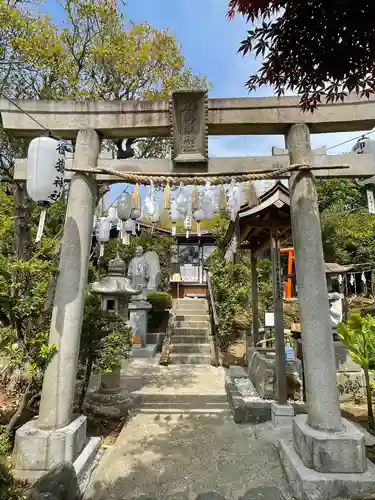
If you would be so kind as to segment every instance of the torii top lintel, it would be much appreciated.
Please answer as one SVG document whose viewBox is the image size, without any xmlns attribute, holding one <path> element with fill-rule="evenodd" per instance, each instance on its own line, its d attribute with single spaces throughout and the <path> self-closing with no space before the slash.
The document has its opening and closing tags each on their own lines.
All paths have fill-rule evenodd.
<svg viewBox="0 0 375 500">
<path fill-rule="evenodd" d="M 24 112 L 5 99 L 0 99 L 0 108 L 4 129 L 13 136 L 28 138 L 39 136 L 43 130 L 31 117 L 38 121 L 47 129 L 64 139 L 74 139 L 79 129 L 92 128 L 100 132 L 107 138 L 154 137 L 180 136 L 184 150 L 188 151 L 194 138 L 199 154 L 195 161 L 200 161 L 206 150 L 205 138 L 209 135 L 241 135 L 284 134 L 289 126 L 295 123 L 307 123 L 312 133 L 325 133 L 367 130 L 375 126 L 375 95 L 368 99 L 351 95 L 343 102 L 323 104 L 313 113 L 302 113 L 299 106 L 299 97 L 275 97 L 208 99 L 206 90 L 175 91 L 170 99 L 141 101 L 64 101 L 18 100 L 14 101 Z"/>
</svg>

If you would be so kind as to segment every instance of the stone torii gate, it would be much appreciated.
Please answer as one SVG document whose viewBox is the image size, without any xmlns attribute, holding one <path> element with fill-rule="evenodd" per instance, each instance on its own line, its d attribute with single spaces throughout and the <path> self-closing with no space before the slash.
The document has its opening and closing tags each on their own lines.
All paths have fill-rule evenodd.
<svg viewBox="0 0 375 500">
<path fill-rule="evenodd" d="M 67 167 L 75 169 L 66 176 L 71 182 L 63 237 L 59 271 L 50 332 L 50 342 L 57 345 L 58 352 L 49 364 L 45 374 L 38 420 L 17 431 L 15 445 L 15 467 L 20 476 L 36 476 L 63 459 L 82 464 L 86 470 L 95 446 L 85 460 L 84 425 L 72 416 L 75 381 L 92 227 L 96 198 L 96 182 L 125 182 L 107 173 L 88 174 L 88 169 L 102 167 L 142 174 L 208 173 L 212 176 L 225 172 L 229 175 L 264 170 L 278 170 L 291 164 L 309 164 L 319 177 L 370 178 L 375 174 L 373 155 L 338 155 L 312 154 L 309 133 L 343 132 L 368 129 L 375 126 L 375 99 L 363 100 L 350 96 L 344 103 L 324 104 L 313 114 L 301 114 L 298 97 L 226 99 L 207 99 L 207 93 L 201 90 L 191 91 L 180 90 L 173 93 L 170 99 L 155 101 L 56 102 L 42 101 L 14 101 L 19 108 L 1 100 L 0 105 L 4 129 L 13 136 L 27 138 L 41 136 L 44 127 L 63 139 L 76 139 L 75 159 L 67 161 Z M 362 497 L 375 487 L 375 468 L 365 458 L 364 437 L 352 424 L 341 418 L 326 285 L 320 222 L 314 176 L 310 169 L 279 175 L 289 179 L 292 224 L 300 308 L 308 408 L 308 415 L 297 415 L 293 422 L 293 444 L 282 440 L 279 445 L 280 458 L 297 498 L 321 500 L 335 496 Z M 208 158 L 207 135 L 235 135 L 284 134 L 287 149 L 277 156 L 236 158 Z M 128 160 L 98 160 L 101 138 L 134 138 L 155 136 L 171 137 L 172 159 Z M 14 179 L 25 179 L 25 160 L 17 160 Z M 345 163 L 348 169 L 331 168 Z M 55 445 L 57 435 L 60 445 Z"/>
</svg>

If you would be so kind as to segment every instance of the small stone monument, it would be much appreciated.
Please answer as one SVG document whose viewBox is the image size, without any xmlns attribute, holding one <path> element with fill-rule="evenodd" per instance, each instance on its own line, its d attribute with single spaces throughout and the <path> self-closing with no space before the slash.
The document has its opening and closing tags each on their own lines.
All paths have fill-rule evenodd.
<svg viewBox="0 0 375 500">
<path fill-rule="evenodd" d="M 127 276 L 131 281 L 133 287 L 139 291 L 138 294 L 133 296 L 129 305 L 130 319 L 133 335 L 133 357 L 151 357 L 155 355 L 157 345 L 147 345 L 147 334 L 148 314 L 152 306 L 147 301 L 147 295 L 148 291 L 156 291 L 160 284 L 160 267 L 158 255 L 154 251 L 150 251 L 143 254 L 143 248 L 139 245 L 135 251 L 135 255 L 129 264 Z"/>
<path fill-rule="evenodd" d="M 119 418 L 127 414 L 130 406 L 131 401 L 125 386 L 121 386 L 121 366 L 114 366 L 111 372 L 101 374 L 101 381 L 99 389 L 94 392 L 88 394 L 85 404 L 85 408 L 91 413 L 108 418 Z M 130 298 L 138 293 L 137 289 L 133 287 L 129 279 L 125 277 L 125 262 L 118 257 L 109 262 L 109 269 L 108 276 L 91 285 L 91 292 L 101 296 L 102 300 L 102 307 L 104 311 L 114 311 L 128 321 L 128 306 Z"/>
</svg>

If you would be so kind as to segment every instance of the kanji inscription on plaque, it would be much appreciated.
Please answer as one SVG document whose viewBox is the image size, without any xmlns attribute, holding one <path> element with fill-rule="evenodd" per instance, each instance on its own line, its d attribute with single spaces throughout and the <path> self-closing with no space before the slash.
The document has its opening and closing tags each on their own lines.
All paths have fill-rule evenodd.
<svg viewBox="0 0 375 500">
<path fill-rule="evenodd" d="M 172 93 L 171 100 L 172 150 L 172 159 L 176 164 L 201 163 L 207 164 L 208 155 L 207 146 L 206 128 L 207 114 L 207 96 L 206 91 L 200 90 L 179 90 Z"/>
</svg>

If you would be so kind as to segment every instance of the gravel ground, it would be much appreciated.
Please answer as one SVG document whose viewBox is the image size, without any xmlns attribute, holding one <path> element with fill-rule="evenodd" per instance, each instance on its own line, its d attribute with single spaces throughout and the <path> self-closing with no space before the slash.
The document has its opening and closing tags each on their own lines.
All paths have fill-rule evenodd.
<svg viewBox="0 0 375 500">
<path fill-rule="evenodd" d="M 289 491 L 276 452 L 272 445 L 256 438 L 252 426 L 234 424 L 227 406 L 224 385 L 225 369 L 199 365 L 160 367 L 155 360 L 134 360 L 126 369 L 124 379 L 130 391 L 141 399 L 140 405 L 124 427 L 115 445 L 107 451 L 92 478 L 84 500 L 123 500 L 141 498 L 195 499 L 198 494 L 210 490 L 218 491 L 228 499 L 236 499 L 251 488 L 276 486 L 289 498 Z"/>
</svg>

